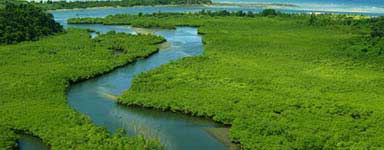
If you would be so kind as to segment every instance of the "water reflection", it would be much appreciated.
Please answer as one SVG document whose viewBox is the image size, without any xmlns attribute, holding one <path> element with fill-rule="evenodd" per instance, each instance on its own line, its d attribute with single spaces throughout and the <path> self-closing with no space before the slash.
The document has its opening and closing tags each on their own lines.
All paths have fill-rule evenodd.
<svg viewBox="0 0 384 150">
<path fill-rule="evenodd" d="M 43 142 L 38 138 L 33 136 L 27 135 L 20 135 L 20 137 L 17 141 L 18 147 L 19 150 L 47 150 L 50 148 L 47 145 L 43 144 Z"/>
</svg>

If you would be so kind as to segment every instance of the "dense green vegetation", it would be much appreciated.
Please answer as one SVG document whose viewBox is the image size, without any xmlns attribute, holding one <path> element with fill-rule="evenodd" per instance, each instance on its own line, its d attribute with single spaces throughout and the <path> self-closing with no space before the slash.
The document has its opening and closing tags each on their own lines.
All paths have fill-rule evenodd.
<svg viewBox="0 0 384 150">
<path fill-rule="evenodd" d="M 213 3 L 209 0 L 112 0 L 108 1 L 76 1 L 72 2 L 58 1 L 54 2 L 50 1 L 46 3 L 34 3 L 46 9 L 52 10 L 59 9 L 67 9 L 82 8 L 103 7 L 124 7 L 141 6 L 145 6 L 166 5 L 188 5 L 205 4 L 209 4 Z"/>
<path fill-rule="evenodd" d="M 377 38 L 375 37 L 384 38 L 384 17 L 379 17 L 377 18 L 373 18 L 373 21 L 372 21 L 374 25 L 372 27 L 372 32 L 371 36 Z"/>
<path fill-rule="evenodd" d="M 132 88 L 119 98 L 120 103 L 188 113 L 193 115 L 211 117 L 217 121 L 232 125 L 230 133 L 233 141 L 241 142 L 243 149 L 382 149 L 384 137 L 384 105 L 383 101 L 384 78 L 383 55 L 367 55 L 364 49 L 371 48 L 369 43 L 382 32 L 381 27 L 375 26 L 372 22 L 380 25 L 381 21 L 374 21 L 367 19 L 352 19 L 355 23 L 351 24 L 336 20 L 335 24 L 323 25 L 321 17 L 327 20 L 334 20 L 335 15 L 317 16 L 315 21 L 311 20 L 311 15 L 282 15 L 263 17 L 257 15 L 253 17 L 215 16 L 187 14 L 179 17 L 183 14 L 155 14 L 153 15 L 121 15 L 109 16 L 103 19 L 75 19 L 70 22 L 102 23 L 111 24 L 127 24 L 146 27 L 163 27 L 170 28 L 180 25 L 199 26 L 199 31 L 203 36 L 203 40 L 205 44 L 205 52 L 203 56 L 186 58 L 140 75 L 134 79 Z M 350 18 L 346 16 L 341 18 Z"/>
<path fill-rule="evenodd" d="M 203 10 L 198 12 L 186 13 L 171 13 L 161 12 L 150 14 L 146 14 L 140 13 L 137 15 L 127 14 L 123 14 L 111 15 L 104 18 L 72 18 L 68 20 L 68 24 L 98 24 L 113 25 L 128 24 L 133 26 L 149 28 L 153 27 L 170 28 L 175 28 L 175 26 L 202 26 L 204 22 L 207 17 L 223 17 L 227 16 L 248 17 L 273 16 L 277 15 L 286 16 L 292 16 L 289 14 L 282 14 L 279 12 L 274 10 L 272 11 L 268 9 L 259 13 L 255 13 L 251 11 L 247 12 L 240 11 L 232 12 L 225 10 L 217 11 Z M 203 17 L 204 19 L 196 19 L 197 15 L 199 18 Z M 147 19 L 143 20 L 140 18 L 144 17 Z M 164 18 L 170 19 L 165 21 Z M 178 20 L 180 22 L 174 22 Z"/>
<path fill-rule="evenodd" d="M 0 149 L 11 149 L 16 146 L 15 140 L 17 139 L 16 133 L 22 132 L 40 137 L 46 144 L 50 145 L 52 149 L 161 149 L 159 142 L 146 139 L 140 136 L 136 137 L 123 136 L 120 132 L 111 137 L 105 128 L 95 126 L 88 117 L 79 113 L 72 109 L 67 105 L 66 90 L 70 82 L 74 82 L 82 79 L 87 79 L 99 74 L 107 72 L 116 67 L 132 62 L 137 58 L 145 57 L 157 51 L 156 44 L 164 41 L 164 38 L 148 35 L 139 35 L 137 36 L 111 32 L 92 39 L 87 31 L 82 30 L 71 29 L 63 33 L 53 36 L 45 37 L 37 41 L 31 42 L 24 42 L 17 44 L 0 46 L 0 74 L 1 78 L 0 83 Z"/>
<path fill-rule="evenodd" d="M 371 24 L 373 24 L 371 28 L 372 28 L 371 37 L 368 37 L 370 42 L 368 49 L 366 49 L 366 52 L 368 52 L 372 53 L 376 55 L 384 55 L 384 17 L 378 17 L 380 18 L 375 18 L 373 19 Z"/>
<path fill-rule="evenodd" d="M 23 41 L 35 40 L 42 36 L 51 35 L 63 31 L 62 26 L 54 21 L 52 15 L 43 11 L 42 9 L 29 4 L 25 4 L 19 3 L 21 4 L 11 3 L 5 3 L 4 8 L 0 8 L 0 44 L 10 44 L 17 43 Z"/>
<path fill-rule="evenodd" d="M 260 14 L 263 16 L 276 16 L 281 14 L 281 13 L 273 9 L 267 9 L 263 10 Z"/>
<path fill-rule="evenodd" d="M 200 20 L 195 20 L 196 16 L 203 17 L 222 17 L 226 16 L 249 17 L 272 16 L 280 15 L 281 16 L 293 16 L 290 14 L 283 14 L 275 10 L 271 9 L 266 9 L 259 13 L 255 13 L 251 11 L 246 12 L 242 11 L 237 11 L 233 12 L 225 10 L 215 11 L 207 10 L 203 10 L 198 12 L 184 13 L 174 13 L 160 12 L 156 13 L 148 14 L 139 13 L 138 15 L 124 14 L 111 15 L 104 18 L 72 18 L 68 20 L 68 24 L 102 24 L 111 25 L 128 24 L 133 26 L 146 27 L 150 28 L 151 27 L 175 28 L 175 25 L 180 26 L 184 25 L 191 26 L 201 26 L 203 22 Z M 175 24 L 174 20 L 158 23 L 165 20 L 162 18 L 169 18 L 181 20 L 183 21 Z M 149 19 L 143 20 L 139 19 L 142 17 L 145 17 Z M 128 18 L 130 21 L 126 21 Z"/>
<path fill-rule="evenodd" d="M 228 16 L 233 17 L 246 17 L 250 18 L 261 17 L 273 17 L 277 16 L 285 18 L 293 18 L 300 19 L 295 21 L 303 23 L 313 26 L 328 26 L 341 25 L 354 26 L 372 24 L 376 22 L 380 23 L 380 21 L 376 21 L 375 22 L 376 18 L 369 20 L 369 17 L 365 16 L 349 15 L 337 15 L 329 14 L 317 15 L 295 14 L 288 14 L 282 13 L 273 9 L 266 9 L 258 13 L 255 13 L 251 11 L 246 12 L 242 11 L 232 11 L 222 10 L 218 11 L 204 10 L 198 12 L 182 13 L 175 13 L 159 12 L 150 14 L 146 14 L 140 13 L 138 15 L 126 14 L 119 14 L 106 16 L 105 18 L 72 18 L 68 20 L 68 24 L 100 24 L 113 25 L 128 24 L 133 26 L 144 27 L 152 27 L 171 28 L 175 28 L 175 26 L 202 26 L 205 19 L 209 19 L 206 17 L 224 17 Z M 173 18 L 170 20 L 164 20 L 164 18 Z M 142 21 L 142 17 L 149 18 Z M 182 22 L 175 22 L 176 19 Z M 379 25 L 374 25 L 374 27 L 379 27 Z M 196 17 L 201 19 L 196 19 Z"/>
</svg>

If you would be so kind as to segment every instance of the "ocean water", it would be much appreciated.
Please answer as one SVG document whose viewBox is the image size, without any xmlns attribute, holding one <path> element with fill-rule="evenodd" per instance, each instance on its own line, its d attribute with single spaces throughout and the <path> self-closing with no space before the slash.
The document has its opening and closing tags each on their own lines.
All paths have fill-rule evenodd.
<svg viewBox="0 0 384 150">
<path fill-rule="evenodd" d="M 384 13 L 384 0 L 213 0 L 213 2 L 218 3 L 242 3 L 240 4 L 249 3 L 264 4 L 268 5 L 267 7 L 278 8 L 276 7 L 287 9 L 297 10 L 312 11 L 316 11 L 337 12 L 341 12 L 364 13 Z M 272 4 L 290 4 L 296 6 L 275 6 Z"/>
<path fill-rule="evenodd" d="M 330 5 L 338 5 L 363 6 L 380 7 L 384 7 L 384 1 L 382 0 L 213 0 L 213 2 L 224 2 L 243 3 L 280 3 L 299 4 L 297 5 L 304 4 L 311 4 Z"/>
<path fill-rule="evenodd" d="M 384 0 L 211 0 L 215 3 L 234 3 L 235 5 L 216 6 L 198 7 L 180 7 L 187 11 L 192 9 L 197 10 L 205 9 L 218 10 L 223 10 L 223 9 L 231 11 L 238 10 L 251 11 L 258 12 L 266 8 L 271 8 L 276 9 L 283 12 L 294 13 L 309 13 L 313 12 L 320 13 L 329 13 L 352 14 L 359 14 L 373 16 L 384 16 Z M 94 0 L 64 0 L 67 1 L 96 1 Z M 46 0 L 26 0 L 29 1 L 48 1 Z M 243 5 L 246 4 L 258 4 L 258 6 L 252 5 Z M 288 5 L 280 5 L 282 4 L 290 4 Z M 62 1 L 60 0 L 52 0 L 55 1 Z M 99 1 L 105 1 L 101 0 Z"/>
</svg>

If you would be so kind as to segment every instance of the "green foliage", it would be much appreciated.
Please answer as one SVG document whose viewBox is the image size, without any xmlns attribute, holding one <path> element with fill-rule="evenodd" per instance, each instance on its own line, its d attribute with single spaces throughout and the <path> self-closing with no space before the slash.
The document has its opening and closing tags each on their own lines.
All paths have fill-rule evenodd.
<svg viewBox="0 0 384 150">
<path fill-rule="evenodd" d="M 0 149 L 5 150 L 10 149 L 8 150 L 13 149 L 16 147 L 16 143 L 15 143 L 17 136 L 11 129 L 3 127 L 4 126 L 0 126 Z"/>
<path fill-rule="evenodd" d="M 146 27 L 147 28 L 153 27 L 172 28 L 176 26 L 181 26 L 185 25 L 192 26 L 202 26 L 202 19 L 194 20 L 197 16 L 198 18 L 217 17 L 223 17 L 227 16 L 242 17 L 251 17 L 249 18 L 263 16 L 267 17 L 272 15 L 263 15 L 264 12 L 268 12 L 271 10 L 266 10 L 259 13 L 254 13 L 251 11 L 246 12 L 242 11 L 237 11 L 233 12 L 225 10 L 213 11 L 204 9 L 198 12 L 180 13 L 171 12 L 173 13 L 163 12 L 159 12 L 150 14 L 146 14 L 140 13 L 138 15 L 128 14 L 122 14 L 110 15 L 105 18 L 72 18 L 68 20 L 68 24 L 104 24 L 111 25 L 128 24 L 134 26 Z M 306 18 L 307 16 L 299 14 L 300 15 L 290 14 L 284 14 L 276 11 L 274 15 L 278 15 L 281 17 L 290 17 L 295 16 L 301 18 Z M 143 17 L 143 16 L 150 19 L 144 21 L 138 18 Z M 176 18 L 178 21 L 183 20 L 179 23 L 175 22 Z M 172 20 L 165 20 L 165 23 L 163 18 L 167 18 Z M 162 23 L 158 23 L 161 19 Z M 130 18 L 130 21 L 125 20 Z"/>
<path fill-rule="evenodd" d="M 351 45 L 347 43 L 363 34 L 370 35 L 368 25 L 355 26 L 339 24 L 325 26 L 311 26 L 306 23 L 309 19 L 310 15 L 301 15 L 270 17 L 227 17 L 185 14 L 182 18 L 179 14 L 169 15 L 163 17 L 124 15 L 109 16 L 98 21 L 110 24 L 129 24 L 137 26 L 146 26 L 150 25 L 170 28 L 180 25 L 188 25 L 199 26 L 199 31 L 202 35 L 206 50 L 203 56 L 186 58 L 140 75 L 134 79 L 132 88 L 119 97 L 120 104 L 136 105 L 189 113 L 193 115 L 211 117 L 217 121 L 232 125 L 231 132 L 232 140 L 241 142 L 243 149 L 382 149 L 384 137 L 384 109 L 382 101 L 384 97 L 381 91 L 384 87 L 383 63 L 371 61 L 372 56 L 365 59 L 355 59 L 341 45 Z"/>
<path fill-rule="evenodd" d="M 128 35 L 120 33 L 110 33 L 102 35 L 92 39 L 87 31 L 71 29 L 65 33 L 61 33 L 57 35 L 46 37 L 34 42 L 25 42 L 17 44 L 0 46 L 0 74 L 1 78 L 0 83 L 0 149 L 10 149 L 14 148 L 16 136 L 15 131 L 23 131 L 39 137 L 53 149 L 161 149 L 159 142 L 153 140 L 145 139 L 141 136 L 135 137 L 121 136 L 122 132 L 111 137 L 106 129 L 101 127 L 95 126 L 88 117 L 77 112 L 68 106 L 66 96 L 66 90 L 70 82 L 74 82 L 82 79 L 88 79 L 96 75 L 110 71 L 116 67 L 121 66 L 134 61 L 138 58 L 145 57 L 157 51 L 156 44 L 165 40 L 159 37 L 148 35 Z M 113 47 L 119 47 L 122 52 L 116 55 Z"/>
<path fill-rule="evenodd" d="M 372 31 L 371 36 L 374 38 L 384 38 L 384 17 L 380 17 L 376 18 L 373 18 L 372 21 Z"/>
<path fill-rule="evenodd" d="M 61 1 L 57 1 L 45 3 L 34 3 L 46 9 L 52 10 L 59 9 L 68 9 L 81 8 L 102 7 L 125 7 L 140 6 L 147 5 L 145 6 L 164 5 L 188 5 L 205 4 L 209 4 L 213 3 L 209 0 L 112 0 L 108 1 L 75 1 L 71 2 Z"/>
<path fill-rule="evenodd" d="M 309 14 L 309 19 L 308 24 L 314 26 L 326 26 L 345 25 L 351 25 L 356 26 L 361 25 L 365 25 L 369 24 L 370 18 L 366 16 L 352 15 L 344 15 L 326 14 L 311 14 L 310 16 Z"/>
<path fill-rule="evenodd" d="M 281 12 L 274 10 L 276 9 L 266 9 L 261 12 L 261 16 L 276 16 L 282 13 L 279 13 Z"/>
<path fill-rule="evenodd" d="M 42 36 L 50 35 L 55 33 L 62 32 L 63 30 L 62 26 L 54 21 L 52 14 L 46 13 L 41 9 L 30 4 L 26 4 L 20 3 L 21 4 L 11 3 L 6 3 L 4 8 L 0 9 L 0 44 L 10 44 L 17 43 L 22 41 L 26 41 L 35 40 Z"/>
<path fill-rule="evenodd" d="M 364 32 L 359 36 L 350 41 L 348 45 L 345 45 L 345 51 L 349 51 L 350 55 L 354 55 L 355 59 L 368 59 L 372 62 L 376 63 L 377 64 L 381 64 L 384 60 L 382 59 L 384 56 L 384 21 L 383 17 L 375 17 L 373 18 L 365 19 L 357 21 L 354 21 L 354 26 L 358 25 L 359 26 L 361 30 L 362 23 L 368 30 L 369 34 L 365 34 L 368 32 L 366 31 Z"/>
<path fill-rule="evenodd" d="M 383 56 L 384 56 L 384 17 L 379 17 L 377 18 L 373 18 L 370 23 L 371 25 L 371 36 L 369 39 L 370 42 L 367 48 L 365 49 L 369 49 L 370 52 L 376 55 Z"/>
<path fill-rule="evenodd" d="M 372 17 L 353 15 L 345 15 L 323 14 L 311 14 L 308 20 L 308 24 L 312 26 L 321 26 L 335 28 L 335 26 L 350 26 L 354 27 L 351 32 L 360 33 L 360 35 L 354 38 L 344 45 L 344 49 L 343 53 L 347 54 L 353 57 L 353 59 L 363 59 L 367 60 L 370 59 L 374 63 L 381 63 L 384 52 L 384 21 L 383 17 Z"/>
<path fill-rule="evenodd" d="M 255 14 L 251 11 L 247 12 L 247 13 L 242 11 L 232 12 L 225 10 L 215 11 L 205 10 L 201 10 L 203 11 L 188 13 L 174 13 L 160 12 L 156 13 L 148 14 L 139 13 L 138 15 L 128 14 L 122 14 L 110 15 L 105 18 L 72 18 L 68 20 L 68 24 L 98 24 L 115 25 L 126 24 L 139 27 L 151 28 L 152 27 L 171 28 L 175 28 L 175 26 L 185 26 L 183 25 L 192 26 L 199 26 L 203 25 L 203 20 L 212 17 L 223 17 L 227 16 L 246 17 L 257 17 L 262 15 L 260 14 Z M 281 17 L 292 16 L 288 14 L 280 14 Z M 149 18 L 145 20 L 140 19 L 142 17 Z M 196 20 L 196 17 L 201 18 Z M 165 17 L 169 20 L 164 20 Z M 126 20 L 129 19 L 129 21 Z"/>
<path fill-rule="evenodd" d="M 160 13 L 146 14 L 137 15 L 127 14 L 120 14 L 108 16 L 105 18 L 72 18 L 68 20 L 69 25 L 70 24 L 102 24 L 113 25 L 126 24 L 131 25 L 137 27 L 142 27 L 149 28 L 153 27 L 170 28 L 175 28 L 175 25 L 180 26 L 186 25 L 191 26 L 201 26 L 202 24 L 201 20 L 194 20 L 195 16 L 194 14 L 172 13 L 162 13 L 158 12 Z M 144 16 L 149 19 L 143 21 L 142 19 L 139 19 Z M 208 16 L 204 15 L 200 17 L 206 17 Z M 168 18 L 168 20 L 164 20 L 164 18 Z M 176 20 L 181 21 L 179 22 L 175 22 Z"/>
</svg>

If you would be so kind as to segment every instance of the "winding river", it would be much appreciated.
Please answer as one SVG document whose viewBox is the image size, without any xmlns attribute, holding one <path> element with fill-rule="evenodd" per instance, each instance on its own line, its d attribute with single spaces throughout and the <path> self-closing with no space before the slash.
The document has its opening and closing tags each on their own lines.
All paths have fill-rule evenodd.
<svg viewBox="0 0 384 150">
<path fill-rule="evenodd" d="M 135 135 L 142 134 L 147 137 L 159 139 L 166 149 L 175 150 L 183 149 L 184 150 L 208 150 L 225 149 L 229 146 L 222 143 L 207 132 L 207 129 L 212 128 L 222 127 L 221 125 L 206 119 L 192 117 L 178 113 L 166 112 L 142 108 L 136 108 L 128 107 L 117 104 L 112 95 L 119 95 L 124 91 L 130 88 L 132 79 L 137 75 L 178 59 L 185 57 L 200 55 L 203 53 L 203 45 L 201 37 L 198 34 L 197 28 L 189 27 L 178 27 L 174 30 L 164 29 L 144 29 L 147 31 L 163 37 L 169 42 L 169 46 L 161 48 L 159 52 L 145 59 L 139 60 L 136 62 L 117 69 L 105 75 L 82 82 L 71 85 L 68 91 L 67 96 L 69 105 L 76 110 L 91 117 L 93 122 L 97 125 L 105 127 L 112 133 L 116 130 L 122 128 L 130 135 Z M 87 28 L 103 33 L 113 30 L 131 34 L 138 34 L 135 30 L 129 26 L 91 25 L 66 25 L 66 27 Z M 28 136 L 24 136 L 19 141 L 19 149 L 40 149 L 45 146 L 36 138 Z"/>
<path fill-rule="evenodd" d="M 192 117 L 178 113 L 164 112 L 148 109 L 134 108 L 118 105 L 111 95 L 119 95 L 124 91 L 130 88 L 132 79 L 137 75 L 178 59 L 185 57 L 200 55 L 203 53 L 203 45 L 201 37 L 198 35 L 197 28 L 189 27 L 178 27 L 174 30 L 164 29 L 145 29 L 150 32 L 163 37 L 169 42 L 169 47 L 161 48 L 159 52 L 149 57 L 115 70 L 105 75 L 82 82 L 71 85 L 68 91 L 67 96 L 69 105 L 77 111 L 91 117 L 93 122 L 97 125 L 105 127 L 112 133 L 116 130 L 122 128 L 130 135 L 135 135 L 142 134 L 147 137 L 156 138 L 164 145 L 166 149 L 174 150 L 178 149 L 189 150 L 201 150 L 226 149 L 227 146 L 209 134 L 206 130 L 210 128 L 222 127 L 222 126 L 209 120 L 200 118 Z M 67 25 L 64 20 L 59 20 L 65 27 L 88 28 L 103 33 L 113 30 L 131 34 L 137 34 L 135 30 L 129 26 L 91 25 Z M 38 140 L 30 138 L 18 140 L 28 144 L 35 143 L 35 145 L 39 145 Z M 20 150 L 27 146 L 20 141 Z M 66 20 L 71 14 L 63 19 Z M 54 17 L 60 19 L 60 16 Z"/>
<path fill-rule="evenodd" d="M 224 144 L 206 132 L 207 129 L 219 128 L 223 126 L 208 120 L 188 116 L 177 113 L 165 112 L 160 112 L 155 110 L 134 108 L 118 105 L 113 99 L 111 95 L 118 95 L 130 88 L 132 79 L 137 75 L 178 59 L 185 57 L 200 55 L 203 53 L 203 46 L 201 38 L 197 33 L 197 28 L 187 27 L 179 27 L 175 30 L 157 29 L 148 29 L 155 34 L 163 37 L 170 43 L 169 47 L 163 48 L 157 53 L 146 59 L 140 60 L 102 76 L 72 85 L 67 94 L 69 105 L 79 112 L 90 116 L 95 124 L 100 126 L 104 126 L 112 133 L 117 129 L 122 128 L 126 130 L 129 135 L 133 135 L 142 134 L 148 137 L 157 138 L 164 144 L 166 149 L 203 150 L 229 149 L 229 145 Z M 123 8 L 94 9 L 84 10 L 56 11 L 51 12 L 57 21 L 67 28 L 71 27 L 91 29 L 103 33 L 113 30 L 131 34 L 136 34 L 135 30 L 129 26 L 91 25 L 67 25 L 66 19 L 77 17 L 103 17 L 107 15 L 123 13 L 137 13 L 141 12 L 146 13 L 161 12 L 190 12 L 199 11 L 203 9 L 236 11 L 238 10 L 259 12 L 263 8 L 235 7 L 197 7 L 145 7 Z M 18 141 L 19 149 L 26 150 L 32 150 L 49 149 L 46 145 L 42 144 L 40 139 L 31 136 L 23 135 Z M 307 12 L 302 10 L 287 10 L 280 11 L 289 12 Z M 365 15 L 384 15 L 376 13 L 368 13 Z"/>
<path fill-rule="evenodd" d="M 97 125 L 105 127 L 112 133 L 116 130 L 122 128 L 130 135 L 135 135 L 142 134 L 147 137 L 159 139 L 166 149 L 174 150 L 178 149 L 189 150 L 205 150 L 227 149 L 229 146 L 222 143 L 207 132 L 207 129 L 221 127 L 221 125 L 207 119 L 192 117 L 178 113 L 164 112 L 149 109 L 128 107 L 117 104 L 112 95 L 119 95 L 124 91 L 130 88 L 132 79 L 137 75 L 178 59 L 185 57 L 200 55 L 203 53 L 203 45 L 201 37 L 198 35 L 197 28 L 189 27 L 178 27 L 174 30 L 164 29 L 145 29 L 148 31 L 165 38 L 169 42 L 169 46 L 161 48 L 159 52 L 149 57 L 115 70 L 107 74 L 82 82 L 71 85 L 68 91 L 67 96 L 69 105 L 77 111 L 90 116 L 93 122 Z M 132 34 L 138 34 L 135 30 L 129 26 L 119 25 L 120 26 L 108 25 L 70 25 L 66 23 L 67 19 L 75 17 L 101 17 L 110 14 L 123 13 L 119 11 L 108 12 L 108 8 L 98 10 L 87 10 L 57 11 L 51 12 L 57 21 L 67 28 L 71 27 L 89 29 L 103 33 L 114 30 L 117 32 L 122 32 Z M 30 136 L 24 135 L 18 141 L 19 149 L 28 150 L 47 148 L 38 138 Z M 146 8 L 135 8 L 140 10 L 125 13 L 152 12 L 156 12 L 165 8 L 150 7 Z M 184 11 L 190 11 L 195 8 L 175 8 L 166 10 L 179 12 Z"/>
<path fill-rule="evenodd" d="M 129 135 L 143 134 L 148 137 L 152 137 L 160 139 L 161 143 L 165 145 L 166 149 L 201 150 L 204 149 L 225 149 L 225 146 L 206 132 L 205 129 L 210 128 L 219 127 L 219 125 L 207 120 L 198 118 L 190 117 L 177 113 L 163 112 L 147 109 L 133 108 L 122 106 L 116 103 L 110 95 L 119 95 L 131 86 L 131 81 L 136 75 L 150 70 L 159 66 L 184 57 L 199 55 L 203 53 L 203 47 L 201 38 L 197 33 L 197 29 L 189 27 L 179 27 L 175 30 L 152 30 L 152 32 L 165 38 L 171 45 L 146 59 L 140 60 L 134 63 L 118 69 L 112 72 L 96 78 L 72 85 L 68 92 L 68 100 L 70 105 L 76 110 L 91 117 L 93 121 L 96 125 L 107 127 L 109 131 L 113 132 L 117 129 L 124 128 Z M 115 29 L 121 32 L 136 34 L 129 26 L 106 26 L 98 28 L 98 31 L 105 32 L 111 29 Z M 87 26 L 91 28 L 93 25 Z"/>
</svg>

